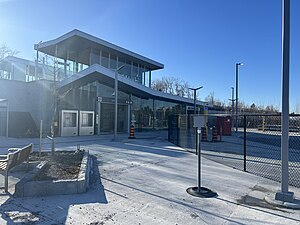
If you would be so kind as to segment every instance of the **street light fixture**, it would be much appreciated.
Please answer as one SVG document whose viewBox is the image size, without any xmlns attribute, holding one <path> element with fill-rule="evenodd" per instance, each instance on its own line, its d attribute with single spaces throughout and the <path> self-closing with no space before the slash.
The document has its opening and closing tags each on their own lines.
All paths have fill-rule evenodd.
<svg viewBox="0 0 300 225">
<path fill-rule="evenodd" d="M 115 95 L 115 110 L 114 127 L 114 141 L 116 141 L 117 137 L 117 125 L 118 109 L 118 74 L 119 70 L 120 70 L 126 65 L 121 65 L 123 66 L 118 67 L 115 72 L 115 86 L 114 84 L 115 91 L 114 89 Z"/>
<path fill-rule="evenodd" d="M 235 120 L 236 126 L 236 133 L 238 130 L 238 70 L 239 66 L 243 66 L 245 64 L 241 63 L 236 63 L 236 100 L 235 98 L 236 102 L 236 116 Z"/>
<path fill-rule="evenodd" d="M 194 116 L 196 113 L 196 91 L 204 87 L 202 86 L 201 86 L 197 88 L 189 88 L 189 89 L 194 91 Z"/>
</svg>

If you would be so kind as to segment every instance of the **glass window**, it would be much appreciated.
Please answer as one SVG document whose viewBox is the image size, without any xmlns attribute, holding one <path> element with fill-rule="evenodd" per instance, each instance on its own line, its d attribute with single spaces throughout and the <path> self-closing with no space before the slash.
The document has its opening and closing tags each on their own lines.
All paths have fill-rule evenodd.
<svg viewBox="0 0 300 225">
<path fill-rule="evenodd" d="M 137 63 L 133 63 L 133 76 L 132 76 L 135 81 L 139 82 L 140 80 L 138 72 L 138 64 Z"/>
<path fill-rule="evenodd" d="M 139 129 L 140 132 L 142 128 L 141 117 L 141 99 L 140 97 L 132 96 L 131 101 L 132 99 L 131 114 L 131 123 L 134 123 L 134 126 Z"/>
<path fill-rule="evenodd" d="M 144 67 L 143 66 L 139 64 L 138 67 L 138 72 L 140 83 L 144 84 L 144 75 L 143 77 L 144 73 L 143 75 L 144 71 Z"/>
<path fill-rule="evenodd" d="M 101 60 L 101 65 L 107 68 L 108 68 L 109 62 L 109 53 L 108 52 L 104 52 L 103 50 Z"/>
<path fill-rule="evenodd" d="M 126 77 L 131 78 L 131 66 L 132 62 L 130 60 L 126 60 L 125 72 L 124 72 Z"/>
<path fill-rule="evenodd" d="M 114 70 L 117 69 L 117 56 L 115 55 L 111 55 L 110 60 L 110 68 Z"/>
<path fill-rule="evenodd" d="M 64 113 L 63 117 L 64 115 L 63 127 L 76 127 L 76 123 L 77 117 L 76 119 L 77 114 L 75 113 L 68 112 L 64 112 Z"/>
<path fill-rule="evenodd" d="M 118 60 L 118 68 L 123 65 L 125 65 L 125 59 L 121 57 L 119 57 Z M 120 74 L 123 75 L 125 74 L 125 68 L 123 68 L 117 72 Z"/>
<path fill-rule="evenodd" d="M 142 99 L 142 103 L 141 112 L 142 113 L 141 117 L 142 127 L 145 129 L 153 128 L 153 99 Z"/>
<path fill-rule="evenodd" d="M 84 127 L 92 127 L 93 125 L 93 114 L 91 113 L 82 113 L 81 116 L 81 126 Z"/>
<path fill-rule="evenodd" d="M 91 60 L 90 65 L 97 64 L 99 64 L 100 60 L 100 55 L 93 53 L 91 53 Z"/>
<path fill-rule="evenodd" d="M 168 125 L 168 119 L 170 115 L 174 114 L 178 114 L 181 108 L 179 104 L 168 102 L 164 101 L 156 100 L 154 102 L 155 107 L 154 120 L 154 122 L 155 128 L 160 129 L 167 129 Z"/>
<path fill-rule="evenodd" d="M 145 80 L 145 84 L 144 85 L 148 87 L 149 87 L 149 76 L 150 78 L 149 70 L 148 72 L 146 68 L 144 74 Z"/>
</svg>

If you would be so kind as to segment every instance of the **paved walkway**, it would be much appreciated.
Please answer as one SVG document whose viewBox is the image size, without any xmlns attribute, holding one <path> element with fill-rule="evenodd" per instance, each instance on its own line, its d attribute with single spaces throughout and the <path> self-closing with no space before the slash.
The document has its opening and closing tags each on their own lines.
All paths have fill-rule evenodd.
<svg viewBox="0 0 300 225">
<path fill-rule="evenodd" d="M 94 159 L 94 176 L 90 190 L 86 194 L 76 195 L 55 196 L 39 198 L 15 198 L 4 193 L 0 194 L 1 212 L 0 224 L 12 224 L 26 222 L 33 224 L 151 224 L 237 224 L 300 224 L 300 211 L 273 207 L 266 204 L 262 199 L 267 195 L 275 193 L 279 187 L 278 183 L 230 168 L 212 161 L 202 158 L 202 185 L 218 192 L 218 198 L 204 199 L 193 197 L 186 193 L 186 188 L 197 185 L 197 158 L 194 154 L 186 152 L 166 141 L 166 132 L 147 132 L 136 134 L 139 138 L 132 140 L 128 140 L 126 135 L 118 135 L 118 142 L 112 141 L 113 136 L 109 135 L 99 137 L 95 136 L 89 137 L 57 138 L 56 145 L 58 150 L 75 150 L 79 143 L 81 148 L 89 150 Z M 1 138 L 1 146 L 21 145 L 29 142 L 38 143 L 38 139 L 33 140 L 17 139 L 9 139 Z M 14 192 L 14 184 L 21 177 L 21 173 L 12 173 L 10 177 L 10 194 Z M 300 188 L 291 188 L 297 197 L 300 197 Z M 50 150 L 50 144 L 45 143 L 43 149 Z M 35 145 L 35 150 L 39 149 Z"/>
</svg>

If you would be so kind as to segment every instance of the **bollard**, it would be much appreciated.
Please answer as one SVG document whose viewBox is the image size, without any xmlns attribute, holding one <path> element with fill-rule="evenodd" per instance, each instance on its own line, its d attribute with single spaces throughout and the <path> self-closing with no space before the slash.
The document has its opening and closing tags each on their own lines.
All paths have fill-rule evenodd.
<svg viewBox="0 0 300 225">
<path fill-rule="evenodd" d="M 220 128 L 220 143 L 222 140 L 222 125 Z"/>
<path fill-rule="evenodd" d="M 128 138 L 131 139 L 135 139 L 134 132 L 134 127 L 132 124 L 130 127 L 130 134 Z"/>
</svg>

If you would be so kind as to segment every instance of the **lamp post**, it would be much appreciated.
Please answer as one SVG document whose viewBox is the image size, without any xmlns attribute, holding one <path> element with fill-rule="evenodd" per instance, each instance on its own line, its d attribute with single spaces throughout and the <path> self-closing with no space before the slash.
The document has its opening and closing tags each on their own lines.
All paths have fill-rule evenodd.
<svg viewBox="0 0 300 225">
<path fill-rule="evenodd" d="M 118 67 L 115 72 L 115 86 L 114 84 L 115 91 L 114 89 L 115 93 L 115 110 L 114 127 L 114 141 L 116 141 L 117 137 L 117 125 L 118 109 L 118 74 L 119 70 L 120 70 L 125 66 L 123 65 L 119 67 Z"/>
<path fill-rule="evenodd" d="M 231 99 L 227 99 L 232 102 L 232 116 L 231 120 L 233 120 L 234 116 L 234 101 L 235 103 L 234 94 L 234 87 L 231 87 L 232 91 L 232 98 Z M 233 129 L 233 121 L 231 121 L 232 125 L 232 128 L 230 129 Z"/>
<path fill-rule="evenodd" d="M 238 130 L 238 70 L 239 66 L 243 66 L 243 63 L 236 63 L 236 100 L 235 98 L 236 102 L 236 116 L 235 120 L 236 126 L 236 133 Z"/>
<path fill-rule="evenodd" d="M 288 191 L 289 171 L 288 159 L 289 141 L 289 77 L 290 55 L 290 0 L 283 0 L 282 3 L 282 46 L 282 92 L 282 110 L 281 121 L 282 125 L 281 146 L 281 170 L 282 168 L 281 177 L 281 190 L 276 193 L 275 199 L 286 202 L 294 202 L 294 193 Z"/>
</svg>

